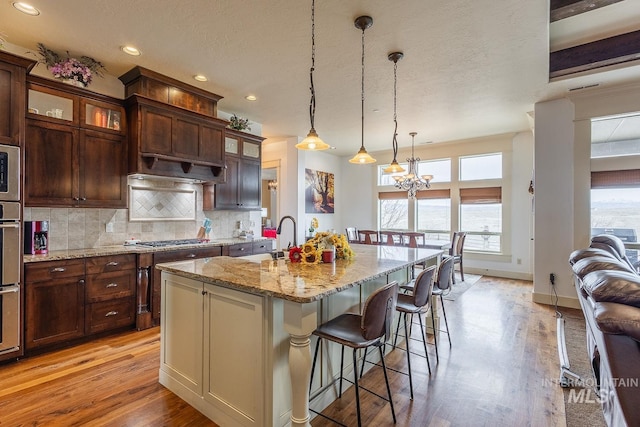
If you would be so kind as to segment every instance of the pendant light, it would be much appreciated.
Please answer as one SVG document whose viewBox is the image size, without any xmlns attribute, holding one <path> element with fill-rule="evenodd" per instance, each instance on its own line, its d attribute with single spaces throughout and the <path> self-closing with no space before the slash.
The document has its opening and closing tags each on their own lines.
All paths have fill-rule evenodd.
<svg viewBox="0 0 640 427">
<path fill-rule="evenodd" d="M 310 70 L 310 86 L 311 98 L 309 107 L 310 121 L 311 128 L 306 138 L 303 139 L 300 143 L 296 144 L 296 149 L 307 150 L 313 150 L 315 151 L 328 149 L 330 146 L 320 139 L 314 127 L 315 111 L 316 102 L 315 101 L 315 91 L 314 87 L 313 74 L 315 67 L 315 0 L 312 0 L 311 20 L 312 22 L 312 64 Z"/>
<path fill-rule="evenodd" d="M 365 29 L 372 27 L 373 22 L 372 18 L 368 16 L 359 16 L 354 23 L 355 27 L 362 30 L 362 46 L 361 69 L 362 70 L 361 85 L 361 146 L 359 151 L 353 158 L 349 160 L 350 163 L 359 164 L 369 164 L 377 161 L 367 153 L 364 144 L 364 69 L 364 58 L 365 50 L 364 37 Z"/>
<path fill-rule="evenodd" d="M 394 132 L 392 141 L 393 153 L 393 159 L 391 163 L 388 167 L 383 170 L 384 173 L 398 173 L 406 171 L 401 165 L 399 165 L 396 159 L 398 150 L 397 133 L 397 126 L 398 128 L 397 119 L 397 62 L 404 57 L 402 52 L 393 52 L 388 55 L 388 59 L 394 63 L 394 97 L 393 95 L 394 103 Z"/>
</svg>

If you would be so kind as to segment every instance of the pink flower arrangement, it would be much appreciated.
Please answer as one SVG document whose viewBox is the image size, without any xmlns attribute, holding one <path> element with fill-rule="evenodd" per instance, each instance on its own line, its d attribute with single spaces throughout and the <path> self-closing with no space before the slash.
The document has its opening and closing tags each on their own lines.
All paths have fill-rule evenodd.
<svg viewBox="0 0 640 427">
<path fill-rule="evenodd" d="M 70 57 L 68 53 L 66 58 L 62 57 L 55 52 L 47 48 L 42 43 L 38 43 L 38 51 L 42 58 L 40 62 L 46 65 L 48 69 L 56 79 L 71 80 L 79 83 L 86 87 L 92 82 L 94 75 L 102 76 L 102 71 L 106 69 L 100 62 L 87 56 L 83 56 L 78 59 Z"/>
</svg>

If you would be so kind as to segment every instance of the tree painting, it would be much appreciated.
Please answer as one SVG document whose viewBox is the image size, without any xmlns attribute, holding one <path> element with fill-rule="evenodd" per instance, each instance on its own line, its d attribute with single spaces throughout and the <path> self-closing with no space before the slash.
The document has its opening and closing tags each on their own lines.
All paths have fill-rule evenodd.
<svg viewBox="0 0 640 427">
<path fill-rule="evenodd" d="M 334 174 L 326 172 L 305 169 L 305 213 L 334 213 Z"/>
</svg>

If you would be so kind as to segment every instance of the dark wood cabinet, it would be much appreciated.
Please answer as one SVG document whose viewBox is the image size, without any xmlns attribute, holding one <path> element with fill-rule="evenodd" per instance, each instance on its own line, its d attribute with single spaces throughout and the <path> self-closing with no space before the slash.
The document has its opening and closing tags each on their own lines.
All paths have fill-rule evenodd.
<svg viewBox="0 0 640 427">
<path fill-rule="evenodd" d="M 238 131 L 227 129 L 225 133 L 225 154 L 226 168 L 225 172 L 226 178 L 224 183 L 216 184 L 215 188 L 210 185 L 204 185 L 204 210 L 220 209 L 237 210 L 259 210 L 261 206 L 261 143 L 263 138 Z"/>
<path fill-rule="evenodd" d="M 84 313 L 85 297 L 85 275 L 84 260 L 77 260 L 42 262 L 25 265 L 25 291 L 26 295 L 25 308 L 25 346 L 27 350 L 65 342 L 84 336 L 85 332 Z"/>
<path fill-rule="evenodd" d="M 126 156 L 127 152 L 124 117 L 124 108 L 115 101 L 111 104 L 103 99 L 95 99 L 73 92 L 69 92 L 54 82 L 49 83 L 30 75 L 29 90 L 29 108 L 27 115 L 25 154 L 25 206 L 36 206 L 122 208 L 127 206 L 126 178 L 127 174 Z M 76 91 L 81 89 L 71 88 Z"/>
<path fill-rule="evenodd" d="M 29 263 L 25 265 L 25 290 L 26 294 L 25 309 L 25 345 L 27 350 L 63 345 L 97 333 L 135 325 L 136 265 L 136 254 L 104 256 L 83 259 Z"/>
<path fill-rule="evenodd" d="M 229 245 L 223 247 L 223 255 L 227 256 L 236 257 L 251 255 L 256 255 L 258 254 L 270 252 L 273 248 L 272 240 L 260 240 L 250 242 L 240 243 Z"/>
<path fill-rule="evenodd" d="M 26 74 L 36 63 L 35 61 L 17 56 L 0 50 L 0 144 L 6 144 L 20 146 L 24 140 L 24 134 L 25 88 Z"/>
</svg>

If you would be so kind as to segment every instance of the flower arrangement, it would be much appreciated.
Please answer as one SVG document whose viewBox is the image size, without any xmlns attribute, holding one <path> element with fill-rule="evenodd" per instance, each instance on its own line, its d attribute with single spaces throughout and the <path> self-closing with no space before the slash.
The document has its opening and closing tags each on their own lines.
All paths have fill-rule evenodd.
<svg viewBox="0 0 640 427">
<path fill-rule="evenodd" d="M 233 114 L 230 119 L 230 124 L 227 126 L 232 129 L 242 131 L 247 130 L 251 130 L 248 119 L 239 117 L 235 114 Z"/>
<path fill-rule="evenodd" d="M 290 250 L 290 258 L 292 262 L 299 257 L 299 261 L 305 264 L 316 264 L 322 262 L 322 252 L 326 250 L 335 250 L 335 258 L 340 259 L 351 259 L 356 255 L 351 248 L 345 235 L 326 232 L 318 232 L 314 237 L 302 245 L 293 257 Z"/>
<path fill-rule="evenodd" d="M 94 74 L 103 78 L 103 73 L 106 69 L 103 64 L 88 56 L 82 56 L 78 59 L 70 57 L 68 51 L 66 58 L 49 49 L 43 43 L 38 43 L 38 52 L 41 57 L 40 63 L 44 63 L 55 78 L 63 80 L 70 80 L 86 87 L 92 82 Z"/>
</svg>

